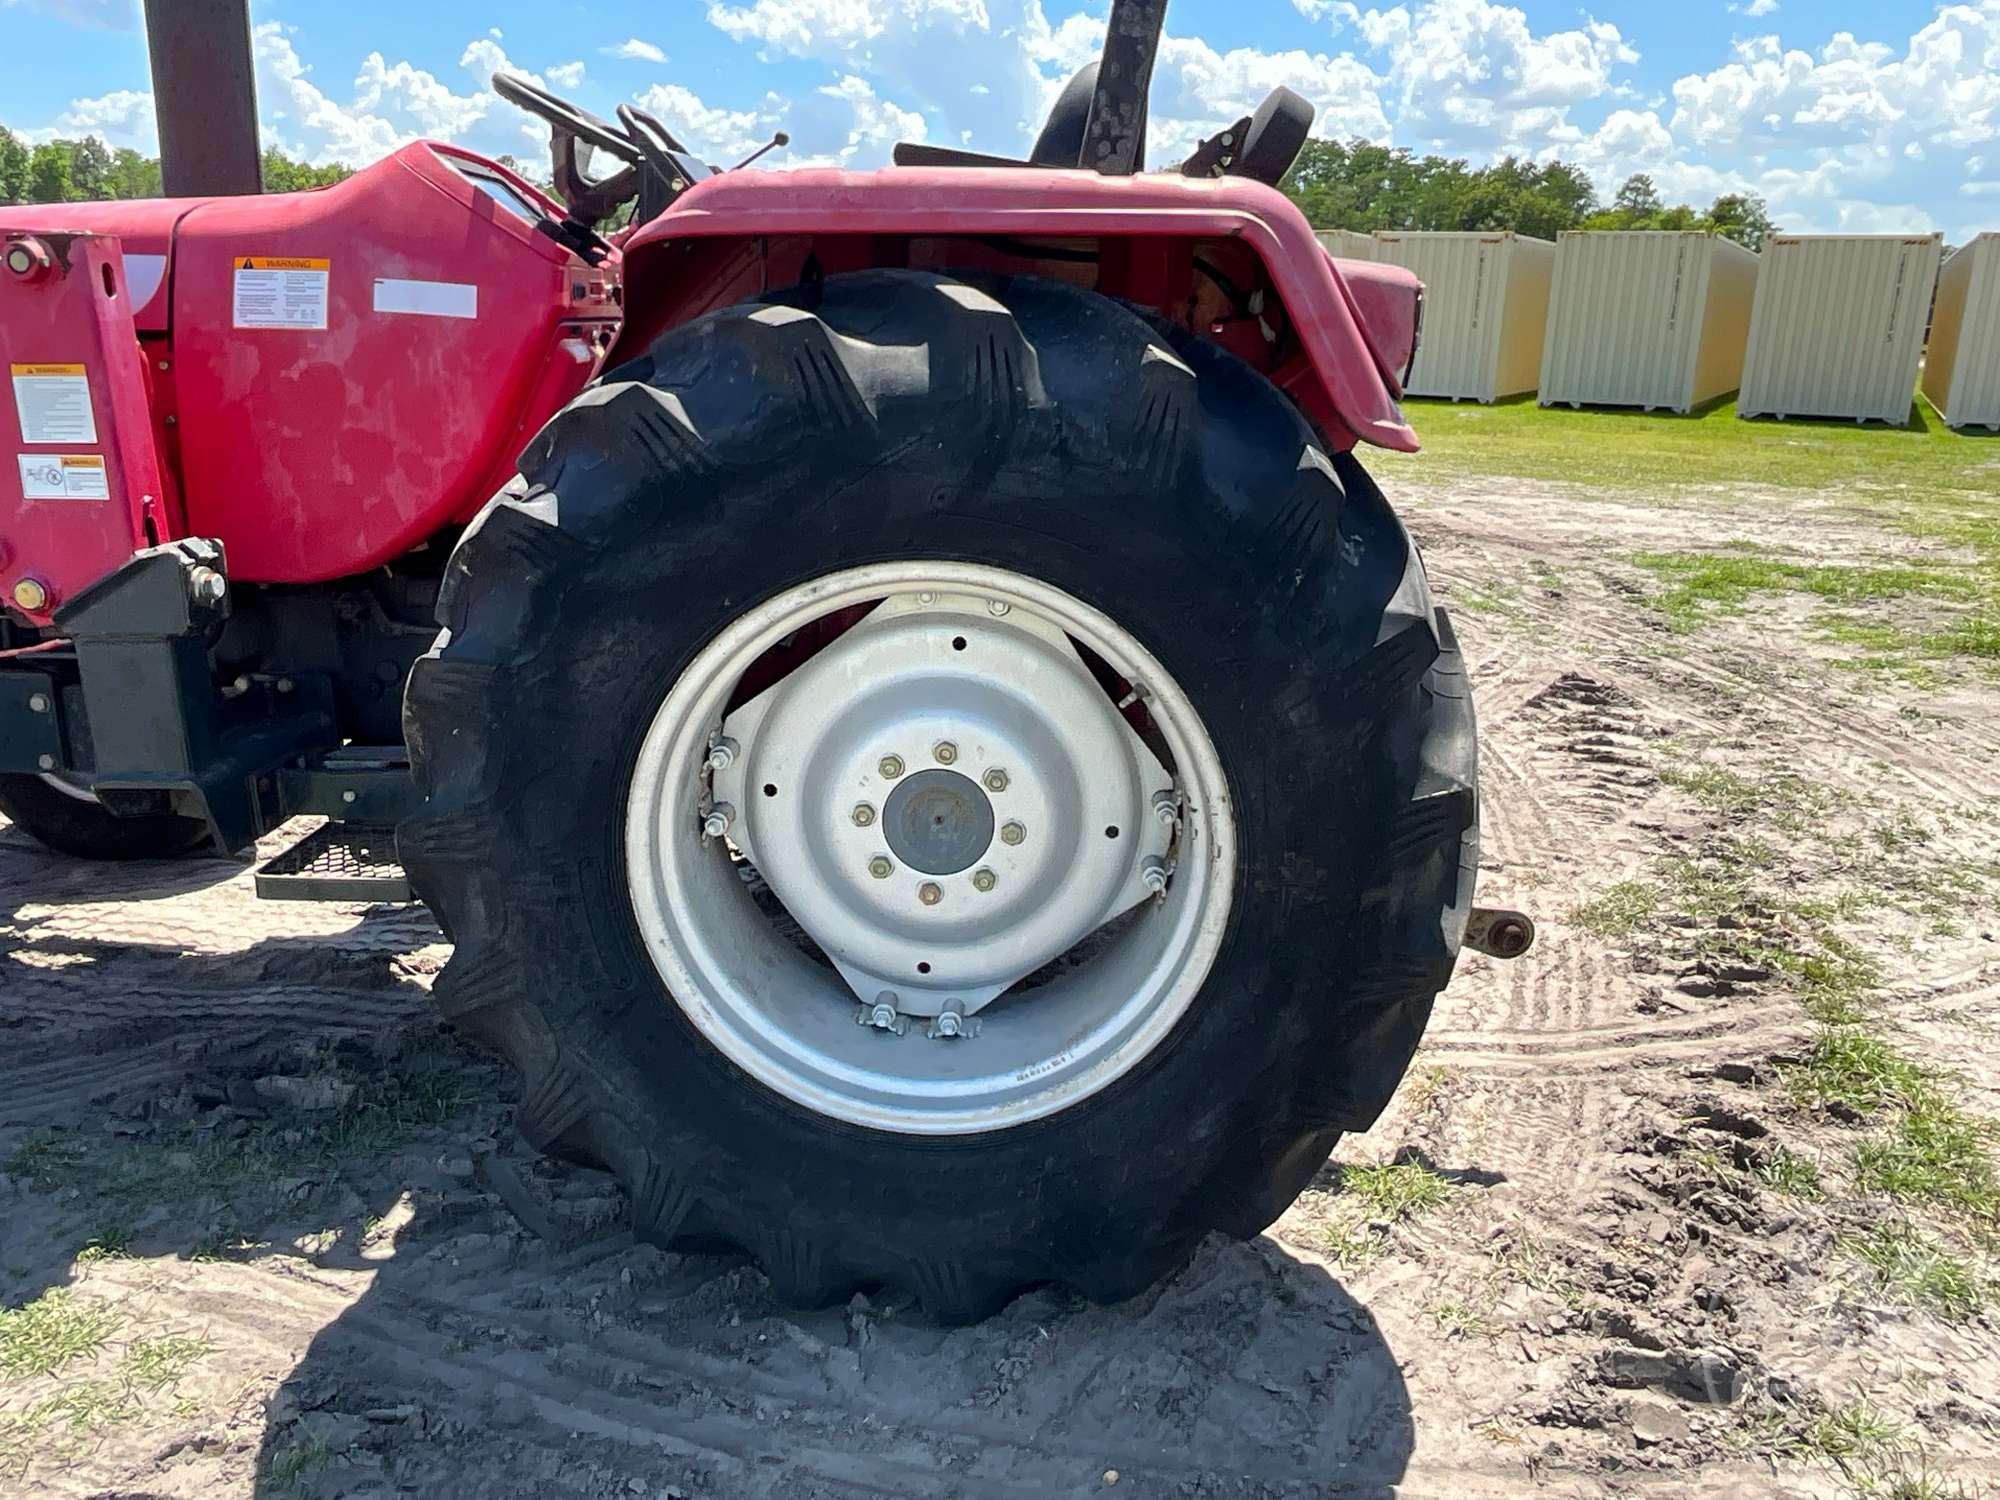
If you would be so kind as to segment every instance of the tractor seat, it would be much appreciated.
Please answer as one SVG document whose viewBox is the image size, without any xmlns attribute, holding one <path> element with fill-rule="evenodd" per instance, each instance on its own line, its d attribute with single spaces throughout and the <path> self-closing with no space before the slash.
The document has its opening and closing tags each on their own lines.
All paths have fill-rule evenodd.
<svg viewBox="0 0 2000 1500">
<path fill-rule="evenodd" d="M 1266 98 L 1255 113 L 1223 133 L 1235 137 L 1229 150 L 1216 152 L 1216 142 L 1207 142 L 1180 169 L 1192 175 L 1243 175 L 1276 187 L 1302 150 L 1315 117 L 1315 108 L 1296 92 L 1281 86 Z M 1088 165 L 1082 161 L 1085 134 L 1097 84 L 1099 64 L 1094 61 L 1079 71 L 1060 92 L 1026 161 L 919 143 L 898 143 L 893 158 L 898 166 L 993 167 L 1074 169 Z M 1144 157 L 1142 125 L 1140 165 Z"/>
</svg>

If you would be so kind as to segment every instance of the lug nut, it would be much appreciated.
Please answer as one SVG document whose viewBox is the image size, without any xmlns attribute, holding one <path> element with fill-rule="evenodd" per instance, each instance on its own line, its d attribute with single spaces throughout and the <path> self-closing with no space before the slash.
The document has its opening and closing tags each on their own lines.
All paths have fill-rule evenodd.
<svg viewBox="0 0 2000 1500">
<path fill-rule="evenodd" d="M 26 612 L 41 612 L 50 601 L 47 587 L 37 579 L 25 578 L 17 582 L 12 589 L 12 598 L 17 607 Z"/>
<path fill-rule="evenodd" d="M 869 873 L 876 879 L 888 879 L 893 873 L 894 868 L 892 861 L 887 857 L 878 855 L 870 859 L 868 867 Z"/>
<path fill-rule="evenodd" d="M 41 693 L 32 693 L 28 700 L 28 706 L 32 712 L 40 714 L 48 711 L 50 704 L 48 697 Z"/>
<path fill-rule="evenodd" d="M 1010 605 L 1000 600 L 988 600 L 988 612 L 996 618 L 1004 616 L 1010 611 Z"/>
<path fill-rule="evenodd" d="M 709 747 L 706 763 L 710 771 L 719 772 L 728 769 L 735 761 L 739 748 L 737 743 L 733 738 L 723 737 L 714 741 Z"/>
<path fill-rule="evenodd" d="M 1006 791 L 1010 783 L 1008 774 L 1004 769 L 995 768 L 988 771 L 983 778 L 985 787 L 991 792 L 998 793 Z"/>
<path fill-rule="evenodd" d="M 45 771 L 53 771 L 57 765 L 55 759 L 51 754 L 43 753 L 38 758 L 38 766 Z"/>
<path fill-rule="evenodd" d="M 934 593 L 927 591 L 919 593 L 917 597 L 920 605 L 930 605 L 934 603 L 935 597 Z"/>
<path fill-rule="evenodd" d="M 1155 895 L 1164 894 L 1168 884 L 1168 873 L 1165 863 L 1157 858 L 1148 858 L 1141 867 L 1141 879 L 1148 891 Z"/>
<path fill-rule="evenodd" d="M 882 757 L 878 764 L 878 771 L 886 779 L 894 779 L 900 777 L 905 769 L 903 760 L 897 755 L 892 754 Z"/>
<path fill-rule="evenodd" d="M 927 906 L 935 906 L 941 901 L 943 893 L 941 888 L 936 882 L 925 882 L 919 887 L 918 896 L 921 903 Z"/>
<path fill-rule="evenodd" d="M 728 804 L 716 804 L 705 818 L 703 824 L 703 834 L 710 839 L 720 839 L 728 833 L 733 823 L 734 809 Z"/>
<path fill-rule="evenodd" d="M 934 749 L 934 757 L 940 765 L 949 765 L 955 763 L 958 755 L 958 750 L 955 744 L 949 741 L 938 742 Z"/>
<path fill-rule="evenodd" d="M 997 883 L 997 877 L 991 869 L 983 868 L 973 873 L 972 882 L 975 889 L 983 893 L 992 891 Z"/>
<path fill-rule="evenodd" d="M 886 1003 L 878 1003 L 871 1008 L 870 1019 L 873 1026 L 883 1029 L 893 1028 L 897 1013 L 894 1005 Z"/>
<path fill-rule="evenodd" d="M 961 1036 L 961 1020 L 959 1016 L 950 1011 L 943 1011 L 934 1019 L 932 1030 L 935 1037 L 942 1038 L 955 1038 Z"/>
<path fill-rule="evenodd" d="M 1178 794 L 1170 789 L 1154 793 L 1152 805 L 1155 814 L 1161 822 L 1170 825 L 1177 823 L 1180 817 L 1180 799 Z"/>
<path fill-rule="evenodd" d="M 1003 843 L 1012 846 L 1018 846 L 1024 841 L 1026 832 L 1025 827 L 1018 822 L 1011 821 L 1001 826 L 1000 837 Z"/>
<path fill-rule="evenodd" d="M 875 811 L 872 806 L 866 803 L 861 803 L 854 807 L 851 814 L 851 820 L 855 826 L 865 828 L 871 826 L 875 820 Z"/>
</svg>

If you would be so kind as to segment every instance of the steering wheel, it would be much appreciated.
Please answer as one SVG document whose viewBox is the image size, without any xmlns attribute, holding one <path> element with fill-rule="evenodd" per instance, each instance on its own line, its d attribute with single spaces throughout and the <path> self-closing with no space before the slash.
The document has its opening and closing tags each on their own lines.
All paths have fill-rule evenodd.
<svg viewBox="0 0 2000 1500">
<path fill-rule="evenodd" d="M 641 159 L 633 140 L 599 117 L 537 86 L 518 74 L 497 71 L 491 78 L 492 88 L 506 101 L 545 120 L 561 136 L 565 135 L 611 154 L 627 164 L 637 165 Z"/>
</svg>

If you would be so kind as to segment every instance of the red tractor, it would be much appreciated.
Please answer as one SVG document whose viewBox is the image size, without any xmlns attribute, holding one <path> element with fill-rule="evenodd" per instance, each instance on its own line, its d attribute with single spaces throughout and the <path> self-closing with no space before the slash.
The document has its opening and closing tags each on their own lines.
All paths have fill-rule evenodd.
<svg viewBox="0 0 2000 1500">
<path fill-rule="evenodd" d="M 556 193 L 462 148 L 421 142 L 314 193 L 0 209 L 0 337 L 10 378 L 0 503 L 0 810 L 53 849 L 100 859 L 235 852 L 299 813 L 330 820 L 257 874 L 264 896 L 425 900 L 456 947 L 434 993 L 442 1016 L 520 1069 L 519 1129 L 538 1147 L 615 1173 L 644 1238 L 744 1246 L 792 1303 L 823 1304 L 863 1284 L 902 1284 L 944 1319 L 970 1318 L 1047 1279 L 1115 1300 L 1173 1267 L 1206 1232 L 1252 1236 L 1388 1101 L 1464 940 L 1509 957 L 1527 942 L 1525 920 L 1471 908 L 1477 842 L 1474 719 L 1460 654 L 1407 534 L 1351 450 L 1417 446 L 1397 402 L 1419 329 L 1420 286 L 1400 269 L 1330 260 L 1276 183 L 1303 142 L 1312 110 L 1285 91 L 1166 171 L 1141 173 L 1146 91 L 1165 0 L 1115 0 L 1106 58 L 1068 88 L 1026 162 L 909 147 L 883 172 L 717 172 L 639 109 L 610 124 L 511 76 L 494 87 L 553 126 Z"/>
</svg>

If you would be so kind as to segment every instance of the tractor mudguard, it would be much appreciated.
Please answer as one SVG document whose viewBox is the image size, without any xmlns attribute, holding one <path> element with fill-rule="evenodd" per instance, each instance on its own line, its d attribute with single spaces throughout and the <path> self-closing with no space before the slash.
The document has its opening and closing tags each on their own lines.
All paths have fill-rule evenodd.
<svg viewBox="0 0 2000 1500">
<path fill-rule="evenodd" d="M 1366 305 L 1356 297 L 1294 204 L 1277 190 L 1244 178 L 1197 179 L 1168 174 L 1110 177 L 1082 171 L 913 167 L 863 173 L 811 169 L 786 174 L 781 188 L 761 172 L 727 173 L 700 184 L 624 243 L 628 322 L 611 362 L 642 353 L 661 332 L 702 313 L 762 290 L 759 242 L 803 238 L 822 256 L 835 241 L 849 242 L 840 270 L 887 259 L 864 247 L 916 237 L 1019 241 L 1026 237 L 1096 242 L 1108 266 L 1116 253 L 1129 262 L 1116 293 L 1172 314 L 1165 280 L 1149 295 L 1146 262 L 1168 245 L 1234 240 L 1255 253 L 1303 354 L 1271 374 L 1338 448 L 1357 440 L 1399 451 L 1415 451 L 1419 440 L 1399 409 L 1400 374 L 1414 338 L 1419 283 L 1383 267 Z M 1406 296 L 1386 295 L 1400 282 Z"/>
</svg>

